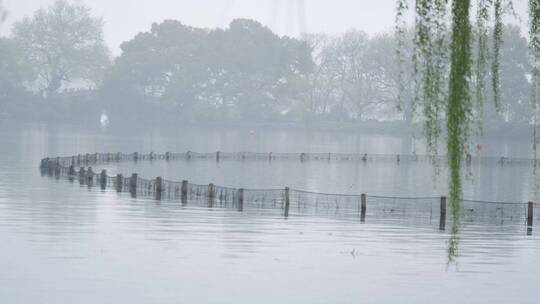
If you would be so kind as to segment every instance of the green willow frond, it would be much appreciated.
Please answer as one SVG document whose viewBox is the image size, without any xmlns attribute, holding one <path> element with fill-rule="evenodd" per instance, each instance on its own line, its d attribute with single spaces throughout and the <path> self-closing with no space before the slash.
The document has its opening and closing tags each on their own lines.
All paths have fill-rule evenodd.
<svg viewBox="0 0 540 304">
<path fill-rule="evenodd" d="M 503 25 L 503 11 L 502 0 L 494 0 L 494 19 L 493 46 L 493 57 L 491 69 L 492 82 L 492 86 L 494 102 L 497 112 L 501 112 L 500 89 L 501 85 L 500 80 L 500 52 L 502 43 Z"/>
<path fill-rule="evenodd" d="M 471 41 L 472 31 L 470 21 L 470 0 L 461 0 L 457 1 L 453 1 L 452 10 L 452 37 L 450 46 L 451 54 L 451 65 L 450 72 L 448 101 L 446 110 L 447 116 L 447 129 L 448 133 L 447 144 L 448 161 L 450 177 L 449 185 L 450 199 L 454 219 L 459 219 L 461 192 L 462 194 L 461 173 L 461 166 L 469 138 L 469 132 L 472 113 L 472 104 L 469 89 L 469 80 L 471 72 L 472 61 L 471 50 Z"/>
<path fill-rule="evenodd" d="M 477 48 L 475 71 L 475 115 L 477 116 L 478 126 L 480 133 L 482 132 L 481 119 L 485 102 L 486 77 L 486 73 L 489 54 L 488 53 L 488 24 L 490 16 L 489 9 L 493 3 L 493 0 L 479 0 L 477 6 L 476 26 Z"/>
<path fill-rule="evenodd" d="M 438 168 L 436 160 L 438 152 L 438 142 L 442 131 L 441 122 L 444 117 L 444 108 L 446 97 L 445 77 L 447 64 L 447 45 L 446 41 L 447 33 L 447 25 L 446 23 L 448 0 L 416 0 L 415 13 L 416 13 L 414 46 L 415 45 L 414 59 L 416 102 L 422 106 L 425 123 L 424 130 L 426 137 L 427 148 L 428 152 L 432 157 L 433 164 Z"/>
<path fill-rule="evenodd" d="M 405 77 L 404 78 L 405 71 L 405 66 L 407 59 L 405 58 L 405 54 L 404 50 L 406 45 L 405 41 L 406 23 L 404 19 L 404 16 L 408 9 L 408 0 L 397 0 L 396 4 L 395 32 L 397 40 L 396 57 L 398 61 L 398 110 L 402 112 L 403 106 L 403 93 L 405 90 L 405 83 L 404 85 Z"/>
<path fill-rule="evenodd" d="M 445 130 L 448 157 L 450 202 L 455 218 L 459 218 L 462 187 L 461 180 L 462 162 L 468 150 L 472 124 L 482 118 L 488 72 L 491 76 L 492 87 L 496 109 L 500 111 L 501 106 L 500 93 L 500 64 L 504 11 L 513 10 L 511 0 L 477 0 L 476 32 L 478 49 L 473 59 L 472 51 L 473 35 L 470 18 L 471 0 L 451 0 L 451 11 L 448 10 L 449 0 L 415 0 L 415 15 L 414 46 L 413 56 L 414 72 L 414 103 L 422 107 L 426 143 L 428 152 L 431 156 L 436 170 L 438 170 L 437 155 L 439 141 Z M 535 68 L 532 74 L 534 87 L 531 99 L 537 112 L 540 108 L 540 0 L 529 0 L 529 10 L 531 14 L 531 53 L 535 54 Z M 396 32 L 401 33 L 400 28 L 406 1 L 397 1 L 398 13 L 396 19 Z M 493 8 L 493 57 L 488 51 L 491 10 Z M 451 18 L 451 32 L 446 26 Z M 452 38 L 448 45 L 448 33 Z M 535 148 L 539 136 L 535 136 Z"/>
<path fill-rule="evenodd" d="M 536 181 L 537 191 L 539 186 L 538 177 L 538 169 L 539 165 L 538 158 L 539 128 L 540 100 L 540 0 L 529 0 L 529 20 L 530 24 L 529 35 L 529 47 L 530 59 L 532 67 L 531 76 L 531 93 L 530 102 L 534 113 L 533 130 L 533 142 L 534 164 L 533 168 Z"/>
</svg>

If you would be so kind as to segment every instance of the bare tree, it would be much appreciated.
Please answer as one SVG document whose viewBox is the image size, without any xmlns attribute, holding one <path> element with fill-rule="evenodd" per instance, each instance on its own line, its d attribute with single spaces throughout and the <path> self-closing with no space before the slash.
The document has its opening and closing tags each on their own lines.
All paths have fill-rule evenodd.
<svg viewBox="0 0 540 304">
<path fill-rule="evenodd" d="M 82 80 L 93 84 L 97 84 L 109 63 L 109 53 L 103 39 L 103 22 L 101 18 L 93 18 L 90 14 L 90 10 L 79 2 L 69 2 L 65 0 L 57 0 L 49 9 L 40 9 L 31 17 L 16 23 L 14 27 L 14 37 L 28 61 L 34 68 L 33 83 L 48 95 L 57 93 L 64 83 L 77 80 Z"/>
</svg>

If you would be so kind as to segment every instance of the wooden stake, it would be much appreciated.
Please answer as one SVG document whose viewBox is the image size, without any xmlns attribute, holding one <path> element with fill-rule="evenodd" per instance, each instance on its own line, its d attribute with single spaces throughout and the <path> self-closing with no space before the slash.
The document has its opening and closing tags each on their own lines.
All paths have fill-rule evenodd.
<svg viewBox="0 0 540 304">
<path fill-rule="evenodd" d="M 137 193 L 137 183 L 138 175 L 135 173 L 131 175 L 129 186 L 130 192 L 132 197 L 135 198 Z"/>
<path fill-rule="evenodd" d="M 89 167 L 87 171 L 86 177 L 88 185 L 91 186 L 93 185 L 94 175 L 94 171 L 93 173 L 92 167 Z"/>
<path fill-rule="evenodd" d="M 366 213 L 367 207 L 367 195 L 365 194 L 361 194 L 361 222 L 365 222 Z"/>
<path fill-rule="evenodd" d="M 117 174 L 116 181 L 116 191 L 118 192 L 122 192 L 123 190 L 123 175 L 121 174 Z"/>
<path fill-rule="evenodd" d="M 55 176 L 58 177 L 60 176 L 61 170 L 60 158 L 58 156 L 55 161 L 54 172 Z"/>
<path fill-rule="evenodd" d="M 162 196 L 163 188 L 163 181 L 162 177 L 157 177 L 155 183 L 155 191 L 156 191 L 155 195 L 155 199 L 157 200 L 161 200 Z"/>
<path fill-rule="evenodd" d="M 209 184 L 208 189 L 208 202 L 209 208 L 213 208 L 215 195 L 215 188 L 214 184 Z"/>
<path fill-rule="evenodd" d="M 75 169 L 74 165 L 72 165 L 69 167 L 69 171 L 68 173 L 70 177 L 75 175 Z"/>
<path fill-rule="evenodd" d="M 287 218 L 289 216 L 290 202 L 290 189 L 291 188 L 287 187 L 285 189 L 285 211 L 284 216 Z"/>
<path fill-rule="evenodd" d="M 243 188 L 239 188 L 237 193 L 238 201 L 238 211 L 242 212 L 244 208 L 244 190 Z"/>
<path fill-rule="evenodd" d="M 101 171 L 100 178 L 100 186 L 102 190 L 105 190 L 107 185 L 107 172 L 105 169 Z"/>
<path fill-rule="evenodd" d="M 85 169 L 84 167 L 80 167 L 79 174 L 79 180 L 81 185 L 85 184 L 86 174 Z"/>
<path fill-rule="evenodd" d="M 445 230 L 446 220 L 447 201 L 447 197 L 443 196 L 440 199 L 440 225 L 439 227 L 440 231 L 444 231 Z"/>
<path fill-rule="evenodd" d="M 534 226 L 533 225 L 534 213 L 534 203 L 532 202 L 528 202 L 527 222 L 527 226 L 530 227 Z"/>
<path fill-rule="evenodd" d="M 188 196 L 188 182 L 187 180 L 183 180 L 182 182 L 181 191 L 181 201 L 183 205 L 185 205 L 187 204 Z"/>
</svg>

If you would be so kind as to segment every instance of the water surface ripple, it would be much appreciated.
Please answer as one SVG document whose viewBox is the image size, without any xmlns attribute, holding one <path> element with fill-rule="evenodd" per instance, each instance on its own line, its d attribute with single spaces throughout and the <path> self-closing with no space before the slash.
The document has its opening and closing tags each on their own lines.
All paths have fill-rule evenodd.
<svg viewBox="0 0 540 304">
<path fill-rule="evenodd" d="M 536 284 L 540 274 L 540 242 L 536 227 L 530 236 L 523 222 L 463 221 L 459 228 L 457 258 L 449 263 L 449 243 L 451 231 L 439 232 L 438 221 L 422 217 L 411 221 L 397 217 L 368 217 L 363 224 L 355 214 L 294 214 L 285 220 L 280 210 L 249 209 L 242 213 L 232 209 L 208 208 L 195 204 L 184 206 L 177 202 L 130 198 L 129 194 L 104 191 L 40 175 L 37 166 L 41 158 L 50 155 L 66 155 L 97 151 L 226 151 L 279 149 L 285 151 L 336 149 L 337 144 L 344 152 L 385 152 L 401 148 L 401 139 L 356 134 L 333 136 L 267 130 L 262 140 L 243 130 L 191 130 L 189 139 L 162 133 L 137 135 L 32 125 L 11 126 L 0 123 L 0 240 L 0 303 L 347 303 L 537 303 L 540 291 Z M 366 187 L 373 192 L 386 189 L 397 194 L 410 190 L 421 195 L 444 192 L 439 188 L 418 189 L 410 187 L 432 179 L 431 171 L 417 168 L 391 168 L 383 166 L 367 172 L 354 166 L 337 165 L 330 168 L 319 165 L 217 164 L 182 163 L 168 168 L 164 174 L 172 178 L 188 177 L 195 182 L 234 185 L 280 186 L 285 183 L 300 188 L 325 192 L 355 192 Z M 509 185 L 512 176 L 504 173 L 496 177 L 490 175 L 501 171 L 495 168 L 480 171 L 469 194 L 489 193 L 499 200 L 528 198 L 527 178 L 519 178 Z M 152 176 L 163 168 L 139 168 Z M 389 183 L 381 185 L 382 176 L 393 172 Z M 509 193 L 498 192 L 500 187 L 512 188 Z"/>
</svg>

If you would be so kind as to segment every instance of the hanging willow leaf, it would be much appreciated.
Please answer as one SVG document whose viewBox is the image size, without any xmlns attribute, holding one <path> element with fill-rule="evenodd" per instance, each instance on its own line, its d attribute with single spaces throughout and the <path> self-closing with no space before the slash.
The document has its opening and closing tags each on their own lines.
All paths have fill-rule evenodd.
<svg viewBox="0 0 540 304">
<path fill-rule="evenodd" d="M 449 84 L 449 92 L 447 108 L 447 127 L 448 133 L 447 144 L 448 162 L 450 173 L 449 192 L 450 190 L 450 201 L 454 218 L 459 218 L 461 191 L 461 165 L 469 138 L 469 132 L 472 113 L 472 107 L 468 83 L 471 72 L 471 33 L 472 31 L 469 19 L 470 0 L 462 0 L 458 1 L 453 1 L 452 10 L 452 36 L 450 48 L 451 50 L 451 64 Z"/>
<path fill-rule="evenodd" d="M 404 16 L 408 9 L 408 0 L 397 0 L 396 4 L 395 32 L 397 40 L 396 57 L 398 61 L 398 111 L 402 111 L 403 107 L 403 93 L 405 90 L 404 78 L 405 70 L 405 65 L 406 61 L 404 49 L 406 44 L 405 41 L 406 23 L 404 19 Z"/>
<path fill-rule="evenodd" d="M 500 90 L 501 83 L 500 82 L 500 51 L 502 43 L 503 25 L 503 11 L 502 0 L 494 0 L 494 19 L 493 46 L 493 57 L 491 69 L 493 97 L 496 110 L 499 112 L 501 111 Z"/>
<path fill-rule="evenodd" d="M 441 121 L 446 119 L 448 165 L 450 173 L 449 180 L 450 201 L 454 215 L 458 215 L 460 210 L 461 184 L 461 164 L 468 149 L 472 123 L 476 120 L 480 121 L 483 111 L 488 70 L 490 71 L 495 107 L 499 112 L 501 108 L 500 91 L 500 63 L 504 11 L 508 10 L 513 11 L 511 0 L 477 0 L 477 49 L 476 57 L 472 58 L 472 28 L 470 18 L 471 0 L 455 0 L 451 2 L 451 42 L 448 46 L 446 36 L 447 31 L 446 20 L 448 16 L 448 0 L 416 0 L 415 13 L 414 52 L 413 51 L 415 99 L 414 103 L 422 106 L 427 148 L 437 169 L 436 158 L 439 139 L 443 131 Z M 529 0 L 529 10 L 531 14 L 531 53 L 535 54 L 534 60 L 532 100 L 535 108 L 537 118 L 540 119 L 540 35 L 540 0 Z M 489 56 L 488 48 L 490 21 L 490 8 L 493 8 L 493 56 Z M 398 16 L 395 21 L 399 29 L 403 7 L 398 0 Z M 471 95 L 472 84 L 476 84 L 474 101 Z M 444 77 L 450 65 L 450 79 Z M 538 140 L 538 130 L 535 134 L 535 151 Z M 476 59 L 474 74 L 473 78 L 473 59 Z M 451 54 L 448 62 L 448 50 Z M 491 58 L 491 66 L 487 65 Z"/>
<path fill-rule="evenodd" d="M 415 50 L 414 55 L 415 87 L 415 103 L 422 105 L 423 114 L 425 122 L 424 128 L 428 152 L 432 157 L 433 163 L 437 169 L 438 165 L 436 161 L 438 152 L 438 143 L 441 133 L 441 121 L 444 116 L 443 113 L 446 98 L 445 81 L 445 75 L 447 59 L 447 47 L 446 42 L 447 28 L 446 24 L 447 4 L 447 0 L 416 0 L 415 13 L 416 13 L 415 24 L 415 36 L 414 40 Z"/>
<path fill-rule="evenodd" d="M 530 40 L 529 45 L 530 58 L 532 67 L 531 76 L 531 94 L 530 101 L 534 113 L 533 140 L 534 166 L 534 176 L 538 179 L 537 171 L 539 163 L 538 158 L 539 127 L 540 97 L 540 0 L 529 0 L 529 17 L 530 21 L 529 40 Z M 538 188 L 538 180 L 535 182 Z"/>
<path fill-rule="evenodd" d="M 477 50 L 475 72 L 475 107 L 474 111 L 477 118 L 480 134 L 482 131 L 481 122 L 481 118 L 485 101 L 486 73 L 488 60 L 488 35 L 489 9 L 493 3 L 493 0 L 479 0 L 477 6 L 476 30 L 477 42 Z"/>
</svg>

